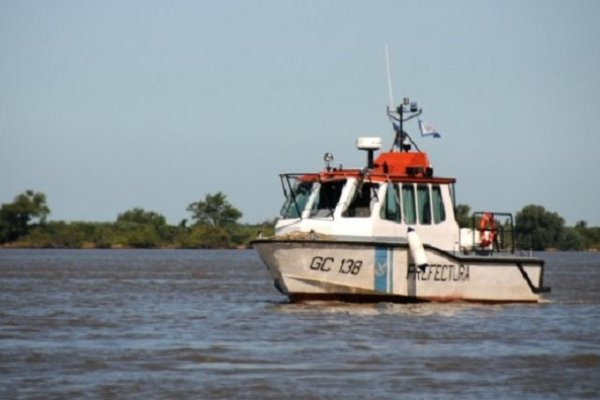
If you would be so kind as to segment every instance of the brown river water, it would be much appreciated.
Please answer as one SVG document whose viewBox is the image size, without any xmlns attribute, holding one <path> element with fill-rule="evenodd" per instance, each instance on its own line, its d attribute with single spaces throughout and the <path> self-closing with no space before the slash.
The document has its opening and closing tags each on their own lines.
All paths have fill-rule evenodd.
<svg viewBox="0 0 600 400">
<path fill-rule="evenodd" d="M 600 253 L 536 253 L 546 261 L 545 284 L 553 288 L 540 304 L 491 305 L 463 303 L 379 304 L 313 303 L 291 304 L 275 290 L 265 268 L 254 251 L 163 250 L 0 250 L 0 399 L 332 399 L 445 399 L 520 398 L 537 399 L 600 398 Z"/>
</svg>

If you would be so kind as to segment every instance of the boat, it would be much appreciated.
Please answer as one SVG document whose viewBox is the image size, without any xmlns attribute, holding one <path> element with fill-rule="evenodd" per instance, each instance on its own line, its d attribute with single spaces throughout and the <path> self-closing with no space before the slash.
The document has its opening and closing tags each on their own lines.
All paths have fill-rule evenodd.
<svg viewBox="0 0 600 400">
<path fill-rule="evenodd" d="M 381 152 L 382 140 L 377 137 L 359 137 L 356 142 L 357 149 L 367 153 L 366 167 L 351 169 L 333 166 L 334 157 L 330 152 L 324 155 L 324 168 L 317 172 L 279 174 L 285 199 L 272 236 L 259 238 L 251 242 L 273 278 L 275 288 L 292 301 L 326 300 L 358 302 L 380 302 L 465 301 L 498 303 L 513 302 L 539 302 L 543 293 L 549 292 L 550 288 L 543 286 L 544 260 L 515 251 L 513 218 L 510 213 L 485 211 L 473 214 L 471 227 L 459 227 L 455 215 L 455 178 L 436 176 L 427 154 L 419 149 L 413 139 L 404 129 L 406 122 L 423 113 L 417 103 L 405 98 L 397 108 L 386 110 L 394 129 L 394 139 L 390 150 Z"/>
</svg>

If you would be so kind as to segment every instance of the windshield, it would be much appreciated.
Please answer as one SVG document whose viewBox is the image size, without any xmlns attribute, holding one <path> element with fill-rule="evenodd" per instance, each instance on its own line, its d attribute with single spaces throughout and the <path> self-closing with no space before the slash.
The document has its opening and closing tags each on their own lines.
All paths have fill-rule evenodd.
<svg viewBox="0 0 600 400">
<path fill-rule="evenodd" d="M 356 189 L 352 200 L 350 204 L 343 214 L 344 217 L 370 217 L 373 204 L 377 199 L 377 192 L 379 184 L 368 182 L 361 182 Z"/>
<path fill-rule="evenodd" d="M 340 198 L 342 190 L 347 180 L 332 180 L 334 181 L 322 182 L 320 185 L 317 197 L 313 205 L 311 212 L 311 217 L 332 217 L 336 206 Z"/>
<path fill-rule="evenodd" d="M 286 219 L 291 218 L 300 218 L 303 211 L 309 199 L 313 184 L 313 182 L 301 181 L 297 181 L 288 194 L 280 212 L 281 217 Z"/>
</svg>

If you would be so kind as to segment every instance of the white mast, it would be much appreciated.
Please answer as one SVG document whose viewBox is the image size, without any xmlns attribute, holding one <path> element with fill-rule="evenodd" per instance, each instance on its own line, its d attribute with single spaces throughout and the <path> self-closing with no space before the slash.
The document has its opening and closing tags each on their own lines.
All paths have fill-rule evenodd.
<svg viewBox="0 0 600 400">
<path fill-rule="evenodd" d="M 388 89 L 389 99 L 389 111 L 393 111 L 395 103 L 394 100 L 393 96 L 393 92 L 391 79 L 390 66 L 389 55 L 388 46 L 386 42 L 385 47 L 386 64 L 387 70 Z"/>
</svg>

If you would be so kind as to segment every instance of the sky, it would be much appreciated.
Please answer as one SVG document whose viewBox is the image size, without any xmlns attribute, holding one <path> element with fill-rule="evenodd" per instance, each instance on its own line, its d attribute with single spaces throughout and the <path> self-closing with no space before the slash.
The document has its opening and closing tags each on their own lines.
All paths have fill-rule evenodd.
<svg viewBox="0 0 600 400">
<path fill-rule="evenodd" d="M 420 138 L 416 123 L 408 123 L 407 130 L 429 157 L 437 176 L 456 177 L 456 201 L 477 210 L 516 212 L 528 204 L 538 204 L 562 216 L 568 226 L 585 219 L 589 226 L 600 226 L 600 123 L 600 1 L 533 0 L 481 1 L 254 0 L 250 1 L 66 0 L 54 1 L 0 0 L 0 204 L 29 189 L 46 193 L 51 220 L 80 221 L 114 221 L 119 213 L 137 207 L 163 214 L 172 225 L 190 216 L 186 206 L 220 190 L 243 213 L 242 222 L 256 223 L 278 216 L 283 197 L 278 174 L 284 172 L 312 172 L 323 168 L 322 154 L 332 152 L 337 166 L 364 167 L 366 155 L 354 148 L 357 136 L 380 136 L 386 148 L 392 145 L 393 131 L 385 113 L 389 100 L 384 46 L 388 44 L 395 101 L 407 96 L 424 108 L 423 119 L 437 127 L 442 139 Z"/>
</svg>

